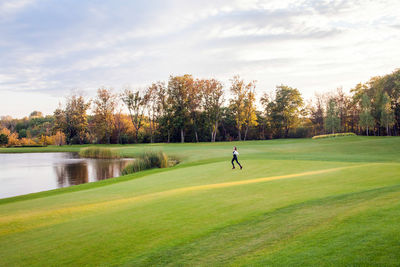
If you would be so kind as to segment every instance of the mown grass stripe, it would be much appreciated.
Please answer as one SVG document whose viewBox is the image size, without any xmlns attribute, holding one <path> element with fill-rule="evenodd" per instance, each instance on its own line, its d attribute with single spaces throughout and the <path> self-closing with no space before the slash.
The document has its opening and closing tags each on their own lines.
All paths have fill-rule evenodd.
<svg viewBox="0 0 400 267">
<path fill-rule="evenodd" d="M 361 164 L 334 168 L 290 174 L 275 176 L 228 182 L 202 185 L 179 188 L 131 197 L 83 205 L 39 212 L 33 212 L 17 215 L 4 216 L 0 219 L 0 223 L 4 225 L 14 225 L 14 227 L 8 227 L 4 230 L 0 230 L 0 236 L 12 233 L 24 231 L 57 223 L 64 221 L 63 215 L 70 215 L 74 213 L 84 213 L 97 210 L 105 210 L 109 208 L 129 203 L 141 201 L 147 201 L 180 194 L 191 192 L 223 188 L 250 184 L 259 183 L 276 180 L 316 175 L 353 168 L 375 165 L 380 163 L 374 163 L 372 164 Z M 32 222 L 28 226 L 22 225 L 18 227 L 22 222 L 41 218 L 45 218 L 47 219 L 36 224 Z"/>
<path fill-rule="evenodd" d="M 314 199 L 281 207 L 228 225 L 212 229 L 198 236 L 194 236 L 183 242 L 168 245 L 140 255 L 128 261 L 130 265 L 140 266 L 175 265 L 186 264 L 190 265 L 201 262 L 201 265 L 207 265 L 213 256 L 212 254 L 223 248 L 225 255 L 213 255 L 221 257 L 224 261 L 231 262 L 234 257 L 237 262 L 232 266 L 239 266 L 242 254 L 246 254 L 249 259 L 257 259 L 260 254 L 265 256 L 276 253 L 299 237 L 331 227 L 335 227 L 343 221 L 366 211 L 371 204 L 392 205 L 399 199 L 392 195 L 399 196 L 400 184 L 395 185 Z M 206 258 L 193 257 L 193 252 L 198 246 L 207 249 L 201 253 L 211 254 Z M 274 235 L 275 232 L 285 220 L 299 221 L 295 224 L 288 224 L 286 228 L 282 230 L 281 235 Z M 314 216 L 303 217 L 298 214 L 310 213 L 314 210 L 319 210 L 325 207 L 324 211 Z M 385 200 L 388 195 L 392 196 L 390 203 Z"/>
</svg>

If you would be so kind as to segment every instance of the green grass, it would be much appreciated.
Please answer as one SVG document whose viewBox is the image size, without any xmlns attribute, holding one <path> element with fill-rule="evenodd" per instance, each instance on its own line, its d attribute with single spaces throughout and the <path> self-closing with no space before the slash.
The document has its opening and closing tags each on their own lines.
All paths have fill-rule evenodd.
<svg viewBox="0 0 400 267">
<path fill-rule="evenodd" d="M 359 137 L 355 136 L 330 139 L 295 139 L 223 143 L 133 145 L 110 146 L 124 156 L 134 157 L 149 149 L 162 151 L 181 160 L 180 164 L 171 168 L 153 169 L 99 182 L 0 200 L 0 266 L 120 265 L 129 266 L 283 266 L 397 266 L 400 261 L 400 157 L 400 137 Z M 24 148 L 24 152 L 63 151 L 79 151 L 79 146 Z M 230 163 L 232 146 L 238 146 L 243 170 L 232 170 Z M 0 152 L 20 152 L 5 147 Z"/>
</svg>

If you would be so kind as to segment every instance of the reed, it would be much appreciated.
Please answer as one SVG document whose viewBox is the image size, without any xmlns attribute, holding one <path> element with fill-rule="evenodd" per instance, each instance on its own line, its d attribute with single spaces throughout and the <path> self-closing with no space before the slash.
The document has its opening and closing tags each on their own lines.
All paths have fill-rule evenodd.
<svg viewBox="0 0 400 267">
<path fill-rule="evenodd" d="M 124 175 L 141 171 L 154 168 L 166 168 L 170 166 L 169 158 L 168 157 L 164 152 L 160 151 L 147 151 L 142 154 L 141 154 L 137 157 L 135 157 L 135 160 L 130 164 L 123 169 L 122 174 Z"/>
<path fill-rule="evenodd" d="M 97 147 L 86 147 L 88 148 L 84 148 L 79 151 L 79 155 L 82 157 L 89 158 L 111 159 L 112 159 L 121 157 L 120 156 L 119 153 L 109 148 Z"/>
</svg>

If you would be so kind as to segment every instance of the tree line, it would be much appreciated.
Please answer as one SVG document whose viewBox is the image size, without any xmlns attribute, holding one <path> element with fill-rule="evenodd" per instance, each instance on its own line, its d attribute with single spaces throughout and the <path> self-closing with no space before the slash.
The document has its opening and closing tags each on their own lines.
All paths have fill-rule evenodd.
<svg viewBox="0 0 400 267">
<path fill-rule="evenodd" d="M 143 90 L 126 88 L 122 93 L 115 93 L 112 89 L 104 88 L 98 89 L 96 97 L 88 100 L 83 95 L 75 94 L 68 97 L 64 106 L 59 106 L 53 114 L 45 117 L 39 111 L 32 112 L 29 118 L 17 119 L 3 116 L 0 122 L 0 143 L 11 142 L 11 145 L 50 144 L 117 143 L 190 142 L 246 140 L 281 138 L 300 138 L 329 133 L 348 132 L 364 135 L 400 135 L 400 69 L 387 75 L 374 77 L 365 83 L 359 83 L 347 94 L 340 88 L 330 93 L 316 94 L 313 99 L 305 101 L 298 89 L 285 85 L 278 85 L 273 92 L 260 94 L 257 102 L 256 81 L 245 81 L 238 76 L 232 78 L 228 87 L 216 79 L 196 79 L 192 75 L 170 76 L 167 82 L 155 82 Z"/>
</svg>

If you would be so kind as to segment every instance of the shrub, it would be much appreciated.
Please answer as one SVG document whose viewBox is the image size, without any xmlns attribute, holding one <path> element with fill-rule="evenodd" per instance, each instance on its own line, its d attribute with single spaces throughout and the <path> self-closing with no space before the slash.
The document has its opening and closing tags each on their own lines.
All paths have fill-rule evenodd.
<svg viewBox="0 0 400 267">
<path fill-rule="evenodd" d="M 11 133 L 9 129 L 5 128 L 1 128 L 0 130 L 0 134 L 3 134 L 7 136 L 8 137 Z"/>
<path fill-rule="evenodd" d="M 38 145 L 35 141 L 29 138 L 21 138 L 20 143 L 21 146 L 33 146 Z"/>
<path fill-rule="evenodd" d="M 0 145 L 7 145 L 8 143 L 8 136 L 6 134 L 2 133 L 0 135 Z"/>
<path fill-rule="evenodd" d="M 311 138 L 313 139 L 330 138 L 336 137 L 347 136 L 356 136 L 356 134 L 351 132 L 347 133 L 340 133 L 332 134 L 318 135 Z"/>
<path fill-rule="evenodd" d="M 8 137 L 8 146 L 16 146 L 20 145 L 20 140 L 18 138 L 18 133 L 15 132 L 11 134 Z"/>
<path fill-rule="evenodd" d="M 289 131 L 288 138 L 304 138 L 311 137 L 311 128 L 309 127 L 297 127 L 299 128 L 292 129 Z"/>
<path fill-rule="evenodd" d="M 53 136 L 48 136 L 42 135 L 39 141 L 39 144 L 43 146 L 51 145 L 55 145 L 54 138 Z"/>
<path fill-rule="evenodd" d="M 79 155 L 82 157 L 91 158 L 99 158 L 106 159 L 119 158 L 120 156 L 118 152 L 114 151 L 109 148 L 95 147 L 87 147 L 89 148 L 84 148 L 79 151 Z"/>
<path fill-rule="evenodd" d="M 167 168 L 169 165 L 169 161 L 168 157 L 164 152 L 160 151 L 157 152 L 153 151 L 147 151 L 149 152 L 145 152 L 137 157 L 136 157 L 134 161 L 123 169 L 122 174 L 124 175 L 149 169 L 156 168 Z"/>
</svg>

